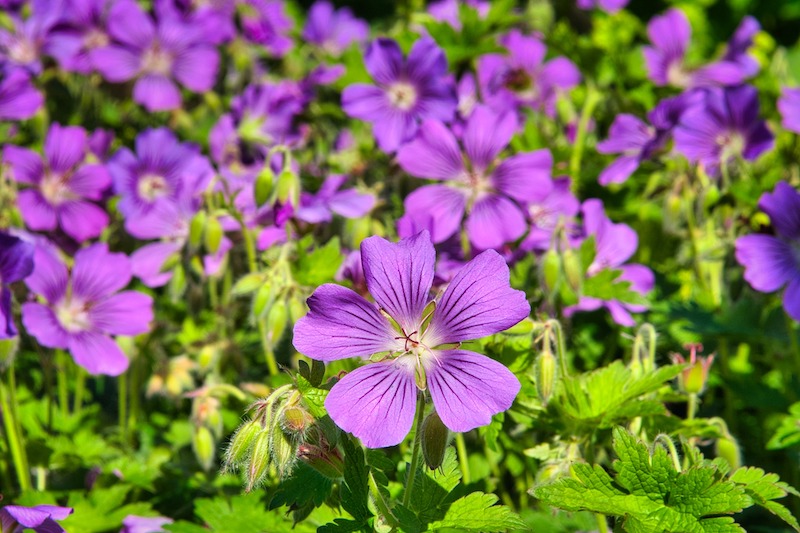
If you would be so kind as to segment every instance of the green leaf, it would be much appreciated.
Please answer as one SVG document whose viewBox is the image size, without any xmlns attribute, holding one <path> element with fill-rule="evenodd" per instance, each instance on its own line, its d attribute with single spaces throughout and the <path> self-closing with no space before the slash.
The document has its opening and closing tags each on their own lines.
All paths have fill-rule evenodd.
<svg viewBox="0 0 800 533">
<path fill-rule="evenodd" d="M 298 257 L 293 267 L 293 275 L 296 281 L 302 285 L 314 287 L 332 281 L 343 260 L 338 237 L 334 237 L 323 246 L 316 248 L 310 252 L 306 251 L 303 247 L 298 246 Z"/>
<path fill-rule="evenodd" d="M 631 289 L 631 283 L 627 281 L 618 281 L 623 271 L 614 269 L 604 269 L 584 281 L 583 290 L 583 295 L 589 297 L 597 298 L 603 300 L 617 300 L 621 302 L 641 305 L 647 303 L 647 299 L 639 293 Z"/>
<path fill-rule="evenodd" d="M 800 531 L 800 525 L 789 509 L 773 500 L 785 497 L 790 493 L 796 496 L 800 496 L 797 490 L 786 483 L 779 480 L 779 476 L 773 473 L 767 474 L 763 469 L 754 467 L 741 467 L 731 474 L 730 480 L 744 487 L 745 492 L 753 499 L 756 504 L 766 509 L 786 522 L 796 531 Z"/>
<path fill-rule="evenodd" d="M 614 428 L 613 446 L 618 458 L 612 466 L 617 476 L 613 477 L 600 466 L 577 463 L 572 466 L 572 477 L 534 488 L 534 495 L 548 504 L 570 511 L 589 511 L 622 518 L 621 525 L 624 530 L 632 533 L 645 532 L 705 533 L 710 532 L 738 532 L 743 531 L 732 518 L 718 516 L 739 512 L 753 504 L 753 499 L 746 494 L 743 487 L 725 478 L 717 465 L 705 460 L 681 472 L 676 471 L 668 454 L 662 447 L 657 447 L 651 455 L 648 446 L 622 428 Z"/>
<path fill-rule="evenodd" d="M 480 492 L 475 492 L 461 498 L 452 503 L 448 509 L 443 519 L 429 524 L 430 531 L 445 528 L 455 528 L 461 531 L 495 532 L 519 529 L 527 529 L 526 525 L 518 515 L 504 505 L 494 505 L 498 500 L 497 496 Z"/>
<path fill-rule="evenodd" d="M 769 441 L 766 447 L 771 450 L 782 449 L 800 444 L 800 401 L 790 406 L 788 415 L 783 418 L 781 424 L 775 433 Z"/>
<path fill-rule="evenodd" d="M 214 532 L 224 533 L 234 531 L 238 533 L 270 533 L 274 531 L 289 531 L 292 527 L 292 522 L 285 518 L 283 514 L 269 511 L 266 507 L 260 495 L 252 493 L 245 495 L 233 496 L 230 500 L 220 497 L 212 499 L 200 499 L 195 501 L 195 514 L 201 520 Z M 314 531 L 311 527 L 301 525 L 293 531 Z M 185 533 L 194 533 L 193 529 L 187 529 Z"/>
<path fill-rule="evenodd" d="M 345 436 L 341 441 L 345 454 L 344 479 L 341 485 L 341 494 L 342 508 L 363 525 L 372 515 L 367 505 L 368 497 L 368 479 L 369 471 L 366 463 L 363 449 L 352 442 L 350 438 Z"/>
<path fill-rule="evenodd" d="M 299 462 L 289 478 L 281 482 L 268 506 L 271 510 L 282 506 L 297 507 L 303 507 L 309 504 L 319 506 L 330 496 L 333 486 L 332 481 L 321 475 L 303 462 Z"/>
<path fill-rule="evenodd" d="M 324 401 L 330 391 L 318 388 L 313 386 L 308 380 L 298 373 L 295 377 L 295 381 L 297 385 L 298 390 L 301 394 L 310 413 L 317 418 L 322 418 L 328 414 L 324 406 Z"/>
</svg>

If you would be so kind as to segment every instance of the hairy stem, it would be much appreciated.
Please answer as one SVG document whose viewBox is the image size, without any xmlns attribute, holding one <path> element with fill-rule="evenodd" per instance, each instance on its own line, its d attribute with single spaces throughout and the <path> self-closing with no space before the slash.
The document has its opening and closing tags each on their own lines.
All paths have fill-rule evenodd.
<svg viewBox="0 0 800 533">
<path fill-rule="evenodd" d="M 371 492 L 374 503 L 380 514 L 385 520 L 388 525 L 393 528 L 397 528 L 399 524 L 397 520 L 392 513 L 383 497 L 371 471 L 368 478 L 370 492 Z"/>
<path fill-rule="evenodd" d="M 424 392 L 418 392 L 415 420 L 414 426 L 415 432 L 413 448 L 411 461 L 407 475 L 407 480 L 403 498 L 403 505 L 408 507 L 415 480 L 417 468 L 418 468 L 421 448 L 421 429 L 424 418 L 425 402 Z"/>
</svg>

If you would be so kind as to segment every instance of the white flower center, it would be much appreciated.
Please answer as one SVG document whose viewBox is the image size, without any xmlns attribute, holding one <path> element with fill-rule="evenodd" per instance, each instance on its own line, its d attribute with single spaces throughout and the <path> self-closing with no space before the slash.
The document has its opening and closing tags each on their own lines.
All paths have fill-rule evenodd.
<svg viewBox="0 0 800 533">
<path fill-rule="evenodd" d="M 529 208 L 529 216 L 532 224 L 539 228 L 546 229 L 551 229 L 555 228 L 558 222 L 558 216 L 552 211 L 544 206 L 538 205 L 531 205 Z"/>
<path fill-rule="evenodd" d="M 91 330 L 92 326 L 89 312 L 90 306 L 88 304 L 76 299 L 66 297 L 55 305 L 54 310 L 57 318 L 64 329 L 71 333 Z"/>
<path fill-rule="evenodd" d="M 109 44 L 110 42 L 109 36 L 103 31 L 94 27 L 84 36 L 83 43 L 85 48 L 90 50 L 103 47 Z"/>
<path fill-rule="evenodd" d="M 23 38 L 17 38 L 11 45 L 8 50 L 8 56 L 13 62 L 21 64 L 26 64 L 34 62 L 37 58 L 37 47 L 30 41 Z"/>
<path fill-rule="evenodd" d="M 165 196 L 169 193 L 169 187 L 167 181 L 163 176 L 155 174 L 147 174 L 139 179 L 137 186 L 137 190 L 139 197 L 150 202 L 154 201 L 158 198 Z"/>
<path fill-rule="evenodd" d="M 682 61 L 672 61 L 667 68 L 667 81 L 669 85 L 680 87 L 685 87 L 689 85 L 690 80 L 690 76 L 684 67 Z"/>
<path fill-rule="evenodd" d="M 721 154 L 721 159 L 724 161 L 732 157 L 742 154 L 746 143 L 742 134 L 735 131 L 728 131 L 718 135 L 715 140 L 716 144 L 722 149 Z"/>
<path fill-rule="evenodd" d="M 396 82 L 387 88 L 387 94 L 391 105 L 403 111 L 408 111 L 416 104 L 418 97 L 417 91 L 414 86 L 407 82 Z"/>
<path fill-rule="evenodd" d="M 173 60 L 172 54 L 161 49 L 158 44 L 155 44 L 143 54 L 142 61 L 142 70 L 145 72 L 164 75 L 169 75 L 171 71 Z"/>
<path fill-rule="evenodd" d="M 48 172 L 44 176 L 39 185 L 40 191 L 49 204 L 56 206 L 71 200 L 77 199 L 77 196 L 68 187 L 64 176 L 54 175 Z"/>
</svg>

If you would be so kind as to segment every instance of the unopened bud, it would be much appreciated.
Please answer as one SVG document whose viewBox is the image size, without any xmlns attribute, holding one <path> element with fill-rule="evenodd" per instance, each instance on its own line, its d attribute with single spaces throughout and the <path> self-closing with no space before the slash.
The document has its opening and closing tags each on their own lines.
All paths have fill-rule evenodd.
<svg viewBox="0 0 800 533">
<path fill-rule="evenodd" d="M 14 337 L 4 340 L 0 340 L 0 373 L 13 364 L 18 348 L 18 337 Z"/>
<path fill-rule="evenodd" d="M 543 274 L 543 281 L 548 290 L 552 292 L 556 290 L 561 274 L 561 258 L 555 250 L 551 249 L 543 255 L 541 270 Z"/>
<path fill-rule="evenodd" d="M 232 437 L 225 453 L 223 470 L 226 472 L 235 469 L 244 464 L 259 434 L 263 429 L 258 421 L 254 420 L 250 420 L 238 428 Z"/>
<path fill-rule="evenodd" d="M 259 207 L 263 206 L 269 199 L 274 187 L 275 176 L 269 165 L 267 163 L 262 170 L 256 177 L 254 192 L 256 204 Z"/>
<path fill-rule="evenodd" d="M 720 418 L 715 418 L 711 420 L 719 429 L 722 435 L 715 441 L 715 455 L 726 460 L 733 471 L 742 466 L 742 462 L 741 451 L 738 442 L 730 433 L 724 420 Z"/>
<path fill-rule="evenodd" d="M 273 460 L 279 476 L 283 479 L 290 475 L 296 463 L 297 457 L 297 451 L 298 445 L 282 431 L 276 430 L 273 435 L 272 444 L 272 448 Z"/>
<path fill-rule="evenodd" d="M 200 244 L 202 241 L 205 229 L 207 218 L 206 212 L 202 210 L 195 214 L 190 223 L 189 240 L 190 243 L 193 248 L 199 248 Z"/>
<path fill-rule="evenodd" d="M 300 184 L 298 175 L 288 167 L 282 170 L 278 177 L 276 191 L 277 189 L 277 200 L 284 204 L 288 203 L 295 207 L 299 204 Z"/>
<path fill-rule="evenodd" d="M 342 479 L 344 470 L 344 459 L 336 447 L 328 449 L 317 445 L 309 444 L 301 444 L 298 448 L 297 454 L 299 459 L 327 478 L 336 481 Z"/>
<path fill-rule="evenodd" d="M 298 440 L 302 440 L 306 434 L 310 426 L 314 423 L 314 419 L 309 412 L 299 406 L 294 406 L 283 409 L 279 421 L 280 426 L 283 430 L 290 437 Z"/>
<path fill-rule="evenodd" d="M 563 253 L 563 266 L 566 279 L 570 287 L 577 292 L 581 290 L 583 283 L 583 279 L 586 265 L 582 265 L 580 257 L 573 249 L 566 249 Z"/>
<path fill-rule="evenodd" d="M 554 392 L 558 377 L 558 361 L 548 345 L 545 345 L 543 350 L 536 359 L 534 367 L 535 367 L 534 379 L 540 399 L 545 406 L 548 403 Z"/>
<path fill-rule="evenodd" d="M 249 492 L 254 488 L 261 484 L 266 476 L 271 462 L 271 429 L 263 429 L 257 436 L 254 441 L 247 468 L 246 476 L 247 480 L 246 485 L 246 491 Z"/>
<path fill-rule="evenodd" d="M 300 298 L 294 297 L 296 298 L 289 298 L 288 301 L 289 317 L 292 324 L 296 323 L 299 319 L 306 315 L 307 311 L 307 308 L 304 300 Z"/>
<path fill-rule="evenodd" d="M 213 216 L 207 218 L 204 237 L 204 243 L 206 251 L 210 254 L 214 254 L 219 250 L 224 232 L 221 224 L 217 218 Z"/>
<path fill-rule="evenodd" d="M 267 325 L 269 338 L 274 344 L 279 342 L 286 328 L 288 320 L 288 310 L 286 304 L 283 300 L 276 300 L 270 309 L 267 316 Z"/>
<path fill-rule="evenodd" d="M 423 456 L 428 467 L 432 470 L 440 467 L 443 463 L 445 452 L 450 440 L 450 433 L 448 429 L 441 420 L 438 414 L 434 411 L 425 418 L 421 430 L 421 440 Z"/>
<path fill-rule="evenodd" d="M 267 281 L 257 291 L 253 299 L 253 316 L 260 319 L 269 309 L 274 299 L 274 291 L 273 293 L 274 286 L 271 282 Z"/>
<path fill-rule="evenodd" d="M 209 428 L 205 426 L 196 426 L 194 430 L 192 441 L 192 448 L 199 463 L 204 471 L 209 471 L 214 461 L 216 445 L 212 434 Z"/>
</svg>

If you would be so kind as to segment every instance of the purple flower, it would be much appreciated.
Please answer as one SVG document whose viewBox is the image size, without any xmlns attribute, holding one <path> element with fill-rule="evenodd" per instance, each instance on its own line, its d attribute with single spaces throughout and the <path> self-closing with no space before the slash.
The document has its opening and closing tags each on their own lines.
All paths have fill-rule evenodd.
<svg viewBox="0 0 800 533">
<path fill-rule="evenodd" d="M 763 120 L 759 120 L 759 106 L 757 89 L 746 85 L 737 87 L 723 88 L 716 87 L 705 89 L 703 98 L 689 110 L 682 114 L 680 121 L 674 132 L 675 150 L 681 153 L 694 163 L 702 164 L 710 175 L 714 176 L 718 175 L 720 166 L 739 156 L 749 161 L 755 160 L 762 153 L 772 148 L 774 141 L 774 137 Z"/>
<path fill-rule="evenodd" d="M 783 127 L 796 133 L 800 133 L 800 88 L 790 88 L 784 87 L 780 98 L 777 105 L 782 117 L 782 123 Z"/>
<path fill-rule="evenodd" d="M 738 85 L 747 77 L 747 72 L 739 63 L 740 55 L 735 52 L 740 43 L 736 40 L 732 46 L 735 58 L 721 60 L 694 70 L 689 70 L 684 63 L 691 36 L 691 27 L 684 13 L 678 9 L 672 8 L 662 15 L 654 17 L 648 24 L 648 35 L 653 46 L 646 46 L 643 50 L 649 77 L 657 86 L 670 85 L 681 87 L 704 87 L 718 85 Z"/>
<path fill-rule="evenodd" d="M 6 339 L 16 336 L 18 332 L 11 313 L 11 299 L 12 295 L 9 284 L 22 280 L 32 273 L 33 267 L 34 246 L 28 242 L 4 232 L 0 232 L 0 339 Z"/>
<path fill-rule="evenodd" d="M 399 45 L 393 40 L 382 38 L 374 41 L 369 45 L 365 57 L 366 68 L 378 85 L 357 84 L 346 87 L 342 95 L 342 104 L 345 112 L 353 117 L 372 122 L 374 134 L 381 149 L 387 152 L 393 152 L 416 134 L 419 120 L 431 119 L 447 122 L 453 118 L 457 102 L 452 84 L 447 77 L 447 63 L 444 53 L 430 37 L 424 37 L 415 42 L 405 62 Z"/>
<path fill-rule="evenodd" d="M 181 20 L 186 24 L 199 28 L 206 41 L 211 44 L 218 45 L 231 41 L 236 35 L 236 28 L 234 22 L 235 0 L 211 0 L 207 2 L 199 2 L 192 0 L 156 0 L 154 7 L 159 19 L 171 17 Z"/>
<path fill-rule="evenodd" d="M 775 292 L 786 285 L 783 297 L 783 306 L 788 315 L 796 321 L 800 321 L 800 193 L 785 182 L 778 182 L 772 194 L 764 193 L 759 201 L 759 206 L 770 218 L 776 235 L 749 235 L 738 238 L 735 243 L 736 260 L 745 267 L 744 279 L 756 290 L 762 292 Z"/>
<path fill-rule="evenodd" d="M 745 77 L 751 77 L 758 73 L 760 66 L 757 60 L 747 53 L 753 44 L 753 39 L 760 30 L 760 25 L 756 19 L 750 16 L 746 16 L 742 20 L 728 44 L 725 54 L 723 56 L 723 61 L 738 64 Z"/>
<path fill-rule="evenodd" d="M 418 390 L 427 390 L 442 421 L 451 431 L 464 432 L 489 423 L 493 415 L 509 408 L 520 388 L 517 378 L 501 364 L 481 354 L 449 346 L 503 331 L 528 316 L 530 308 L 523 292 L 514 290 L 509 285 L 509 272 L 505 261 L 492 249 L 482 253 L 464 266 L 433 305 L 429 294 L 434 276 L 435 252 L 427 231 L 394 244 L 379 237 L 366 238 L 361 245 L 362 262 L 368 288 L 378 305 L 373 304 L 349 289 L 333 284 L 321 285 L 308 300 L 310 312 L 297 322 L 294 329 L 294 345 L 300 352 L 318 360 L 329 361 L 351 357 L 377 357 L 376 361 L 350 372 L 333 386 L 324 404 L 336 425 L 360 438 L 367 447 L 375 448 L 391 446 L 402 442 L 412 426 Z"/>
<path fill-rule="evenodd" d="M 489 54 L 479 57 L 477 70 L 479 84 L 484 101 L 489 105 L 499 111 L 521 107 L 531 107 L 535 109 L 544 109 L 549 115 L 553 115 L 558 94 L 574 87 L 580 82 L 581 76 L 576 66 L 565 57 L 557 57 L 545 62 L 547 48 L 538 38 L 524 35 L 517 30 L 513 30 L 501 39 L 501 43 L 508 51 L 509 55 Z"/>
<path fill-rule="evenodd" d="M 605 213 L 601 200 L 591 199 L 584 202 L 582 208 L 584 220 L 584 232 L 586 236 L 595 236 L 596 255 L 586 274 L 591 277 L 606 269 L 622 270 L 619 280 L 630 282 L 630 289 L 643 295 L 654 287 L 654 275 L 650 269 L 641 264 L 624 264 L 634 253 L 638 245 L 638 237 L 635 231 L 625 224 L 612 222 Z M 605 307 L 611 314 L 613 321 L 624 326 L 634 326 L 635 322 L 630 313 L 644 312 L 648 307 L 642 305 L 625 303 L 614 300 L 601 300 L 593 297 L 581 296 L 578 304 L 565 308 L 564 312 L 566 316 L 582 311 L 592 311 Z"/>
<path fill-rule="evenodd" d="M 618 153 L 622 155 L 601 172 L 598 180 L 600 184 L 621 183 L 627 180 L 642 162 L 652 158 L 654 153 L 664 147 L 673 129 L 686 109 L 701 102 L 703 98 L 701 91 L 692 90 L 662 101 L 648 114 L 649 125 L 634 115 L 622 114 L 617 116 L 611 126 L 608 139 L 597 144 L 597 151 L 604 154 Z"/>
<path fill-rule="evenodd" d="M 66 530 L 59 525 L 55 520 L 63 520 L 73 513 L 73 509 L 47 504 L 28 507 L 10 505 L 0 508 L 0 531 L 7 533 L 20 533 L 32 528 L 36 533 L 66 533 Z"/>
<path fill-rule="evenodd" d="M 118 208 L 125 218 L 125 228 L 133 236 L 144 239 L 162 237 L 168 233 L 155 234 L 149 230 L 154 225 L 147 217 L 156 217 L 156 224 L 163 220 L 165 213 L 177 218 L 180 210 L 193 212 L 193 208 L 185 206 L 197 205 L 199 196 L 209 183 L 213 175 L 213 168 L 196 146 L 179 142 L 173 133 L 165 128 L 144 131 L 136 137 L 136 154 L 125 148 L 120 149 L 111 159 L 108 165 L 114 184 L 114 191 L 121 196 Z"/>
<path fill-rule="evenodd" d="M 164 533 L 162 526 L 173 523 L 172 519 L 164 517 L 145 517 L 133 515 L 128 515 L 123 521 L 123 527 L 119 533 Z"/>
<path fill-rule="evenodd" d="M 368 213 L 375 205 L 375 198 L 372 194 L 360 193 L 354 189 L 340 190 L 347 178 L 345 175 L 331 175 L 323 183 L 320 189 L 316 194 L 302 193 L 299 206 L 296 212 L 296 218 L 309 223 L 329 222 L 332 218 L 332 214 L 335 213 L 346 218 L 358 218 Z"/>
<path fill-rule="evenodd" d="M 133 100 L 141 104 L 149 111 L 161 111 L 174 109 L 180 106 L 182 101 L 180 91 L 174 80 L 194 92 L 204 92 L 211 89 L 215 81 L 219 59 L 218 51 L 205 39 L 202 27 L 188 24 L 175 18 L 166 18 L 159 20 L 157 25 L 133 0 L 120 0 L 113 5 L 108 16 L 108 33 L 114 41 L 111 45 L 95 50 L 92 56 L 95 66 L 109 82 L 121 82 L 136 79 L 133 92 Z"/>
<path fill-rule="evenodd" d="M 0 120 L 22 120 L 30 118 L 43 106 L 43 96 L 33 85 L 27 72 L 21 69 L 14 69 L 5 73 L 0 70 Z"/>
<path fill-rule="evenodd" d="M 369 29 L 366 22 L 355 17 L 350 9 L 346 8 L 335 10 L 332 4 L 325 0 L 319 0 L 314 3 L 309 11 L 308 18 L 302 36 L 307 42 L 315 44 L 334 56 L 338 57 L 354 42 L 363 43 L 368 37 Z"/>
<path fill-rule="evenodd" d="M 92 58 L 94 51 L 109 45 L 111 40 L 106 29 L 106 21 L 110 0 L 71 0 L 69 9 L 65 9 L 58 23 L 50 35 L 48 50 L 58 61 L 60 66 L 65 70 L 88 74 L 94 69 Z"/>
<path fill-rule="evenodd" d="M 10 72 L 15 69 L 21 68 L 36 76 L 43 70 L 41 61 L 48 46 L 49 33 L 57 21 L 63 7 L 61 0 L 35 0 L 31 2 L 32 12 L 28 18 L 23 20 L 18 14 L 11 14 L 12 29 L 6 29 L 0 26 L 0 71 Z"/>
<path fill-rule="evenodd" d="M 622 9 L 628 4 L 630 0 L 577 0 L 577 5 L 580 9 L 589 10 L 595 8 L 599 8 L 612 14 L 616 13 Z"/>
<path fill-rule="evenodd" d="M 283 56 L 292 47 L 292 39 L 286 35 L 292 28 L 292 21 L 285 12 L 285 6 L 283 0 L 243 0 L 240 4 L 243 9 L 241 16 L 242 31 L 245 38 L 254 43 L 262 45 L 273 55 L 277 57 Z"/>
<path fill-rule="evenodd" d="M 13 180 L 31 186 L 19 192 L 18 203 L 23 219 L 28 227 L 37 231 L 51 231 L 59 227 L 68 235 L 80 242 L 99 236 L 108 224 L 109 218 L 105 211 L 88 200 L 100 200 L 111 179 L 104 165 L 85 163 L 88 147 L 87 133 L 81 127 L 53 124 L 47 134 L 44 146 L 45 161 L 36 153 L 28 149 L 8 144 L 4 150 L 4 161 L 11 166 Z"/>
<path fill-rule="evenodd" d="M 500 248 L 504 243 L 516 240 L 525 233 L 527 227 L 520 203 L 540 201 L 551 191 L 550 170 L 552 166 L 552 156 L 548 150 L 516 154 L 499 162 L 495 160 L 507 145 L 518 126 L 513 113 L 497 114 L 483 106 L 478 106 L 472 113 L 466 124 L 463 137 L 464 154 L 453 133 L 437 120 L 423 121 L 417 138 L 403 147 L 398 153 L 397 159 L 403 170 L 416 177 L 443 180 L 445 184 L 423 186 L 407 196 L 404 203 L 407 212 L 399 223 L 405 237 L 425 229 L 431 232 L 433 243 L 440 243 L 454 235 L 462 226 L 462 220 L 467 212 L 466 231 L 472 244 L 479 249 Z"/>
<path fill-rule="evenodd" d="M 22 319 L 25 327 L 43 346 L 69 350 L 76 363 L 92 374 L 119 375 L 127 369 L 129 360 L 110 335 L 135 335 L 146 333 L 153 318 L 153 302 L 150 296 L 134 291 L 119 291 L 129 284 L 132 276 L 130 261 L 123 253 L 109 253 L 106 243 L 97 243 L 76 252 L 74 264 L 70 272 L 51 246 L 37 245 L 34 260 L 34 271 L 25 281 L 29 289 L 43 298 L 44 303 L 25 302 L 22 307 Z"/>
<path fill-rule="evenodd" d="M 528 220 L 530 230 L 521 244 L 520 249 L 526 251 L 544 251 L 550 249 L 557 229 L 562 226 L 566 231 L 568 235 L 574 233 L 573 222 L 580 210 L 580 203 L 570 190 L 571 180 L 567 177 L 561 177 L 553 180 L 553 187 L 547 195 L 538 201 L 530 202 L 526 204 Z"/>
<path fill-rule="evenodd" d="M 431 3 L 428 7 L 428 12 L 432 18 L 438 21 L 447 23 L 455 29 L 460 30 L 462 25 L 459 11 L 461 6 L 465 5 L 475 9 L 478 13 L 479 17 L 483 18 L 488 14 L 490 6 L 489 2 L 485 0 L 440 0 Z"/>
</svg>

